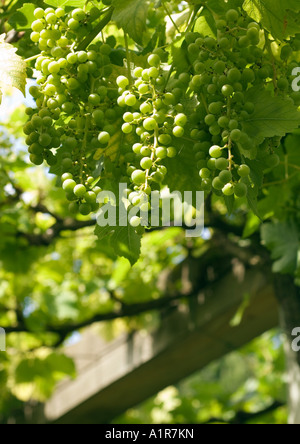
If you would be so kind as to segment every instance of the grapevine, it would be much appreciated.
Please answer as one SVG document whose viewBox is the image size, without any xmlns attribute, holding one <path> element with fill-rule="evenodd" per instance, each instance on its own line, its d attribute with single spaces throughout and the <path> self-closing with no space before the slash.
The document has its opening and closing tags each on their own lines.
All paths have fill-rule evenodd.
<svg viewBox="0 0 300 444">
<path fill-rule="evenodd" d="M 291 90 L 292 73 L 298 62 L 290 61 L 299 47 L 299 35 L 280 47 L 279 57 L 274 57 L 272 37 L 242 10 L 228 8 L 223 15 L 212 14 L 216 31 L 215 37 L 205 35 L 187 28 L 182 47 L 186 52 L 188 67 L 182 71 L 166 48 L 155 48 L 143 66 L 133 66 L 126 34 L 123 58 L 128 58 L 121 74 L 117 75 L 112 55 L 116 46 L 115 36 L 90 41 L 89 36 L 99 22 L 100 10 L 94 7 L 88 12 L 77 8 L 68 13 L 62 8 L 36 9 L 30 38 L 42 53 L 36 57 L 37 86 L 32 86 L 30 92 L 35 99 L 37 107 L 28 109 L 29 121 L 24 129 L 31 159 L 35 165 L 41 165 L 45 160 L 60 179 L 73 215 L 80 213 L 85 216 L 98 209 L 97 196 L 101 189 L 101 181 L 109 167 L 107 163 L 107 149 L 112 145 L 115 135 L 122 133 L 118 155 L 111 160 L 121 172 L 122 179 L 129 183 L 127 196 L 131 205 L 140 207 L 143 212 L 151 210 L 146 196 L 168 184 L 168 170 L 165 160 L 175 158 L 179 151 L 192 149 L 200 177 L 199 190 L 232 200 L 244 198 L 256 188 L 253 161 L 259 161 L 266 174 L 279 165 L 280 161 L 278 150 L 282 137 L 274 136 L 257 140 L 247 134 L 247 125 L 256 119 L 255 91 L 266 92 L 283 99 L 289 98 L 291 105 L 300 105 L 300 93 Z M 150 8 L 148 22 L 163 12 L 160 8 L 156 11 Z M 99 151 L 104 159 L 102 173 L 98 172 Z M 133 227 L 139 226 L 141 219 L 135 216 L 131 221 Z"/>
</svg>

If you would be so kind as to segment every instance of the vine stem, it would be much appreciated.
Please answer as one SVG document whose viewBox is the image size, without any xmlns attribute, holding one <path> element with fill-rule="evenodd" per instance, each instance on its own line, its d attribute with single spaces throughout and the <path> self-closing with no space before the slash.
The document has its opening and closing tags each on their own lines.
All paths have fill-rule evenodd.
<svg viewBox="0 0 300 444">
<path fill-rule="evenodd" d="M 27 63 L 28 63 L 32 61 L 37 59 L 40 55 L 41 54 L 37 54 L 33 56 L 24 60 L 26 64 Z"/>
<path fill-rule="evenodd" d="M 167 14 L 175 28 L 178 33 L 180 34 L 181 32 L 173 18 L 166 5 L 164 1 L 164 0 L 162 2 L 163 7 L 165 10 Z"/>
<path fill-rule="evenodd" d="M 232 163 L 233 158 L 232 151 L 232 142 L 230 138 L 229 137 L 228 148 L 228 154 L 229 168 L 230 172 L 232 169 L 233 161 Z"/>
<path fill-rule="evenodd" d="M 112 7 L 108 9 L 106 14 L 103 18 L 95 27 L 89 35 L 78 45 L 77 49 L 78 51 L 83 50 L 85 50 L 88 46 L 97 36 L 110 21 L 112 17 L 114 9 L 113 7 Z"/>
<path fill-rule="evenodd" d="M 158 130 L 158 124 L 156 124 L 154 135 L 154 143 L 152 152 L 151 157 L 152 162 L 154 162 L 155 158 L 155 151 L 158 146 L 158 139 L 159 135 Z M 154 87 L 152 84 L 152 100 L 154 104 L 156 97 L 156 92 Z M 146 179 L 145 186 L 147 189 L 148 185 L 148 182 L 150 170 L 149 168 L 146 172 Z M 157 111 L 155 106 L 153 106 L 153 112 L 155 115 L 156 111 Z"/>
<path fill-rule="evenodd" d="M 128 73 L 128 78 L 130 86 L 132 85 L 133 79 L 132 81 L 131 66 L 131 61 L 129 48 L 128 37 L 125 31 L 124 32 L 124 38 L 126 50 L 127 65 Z"/>
<path fill-rule="evenodd" d="M 285 162 L 280 162 L 280 164 L 290 168 L 296 169 L 296 170 L 300 171 L 300 167 L 296 165 L 287 163 Z"/>
</svg>

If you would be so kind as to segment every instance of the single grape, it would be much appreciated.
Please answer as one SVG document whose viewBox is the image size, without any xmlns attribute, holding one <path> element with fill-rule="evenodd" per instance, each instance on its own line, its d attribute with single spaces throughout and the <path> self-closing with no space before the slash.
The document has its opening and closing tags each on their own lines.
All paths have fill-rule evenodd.
<svg viewBox="0 0 300 444">
<path fill-rule="evenodd" d="M 167 150 L 167 156 L 168 158 L 172 158 L 176 157 L 177 153 L 177 151 L 175 147 L 168 147 Z"/>
<path fill-rule="evenodd" d="M 82 203 L 79 207 L 79 211 L 81 215 L 86 216 L 87 216 L 91 213 L 92 209 L 91 205 L 87 203 Z"/>
<path fill-rule="evenodd" d="M 153 164 L 152 159 L 148 157 L 146 157 L 141 160 L 140 164 L 143 169 L 147 170 L 151 168 Z"/>
<path fill-rule="evenodd" d="M 129 84 L 129 79 L 124 76 L 119 76 L 117 79 L 117 84 L 120 88 L 125 89 Z"/>
<path fill-rule="evenodd" d="M 224 183 L 218 178 L 220 177 L 217 177 L 213 179 L 212 184 L 213 188 L 214 188 L 219 191 L 223 189 L 224 185 Z"/>
<path fill-rule="evenodd" d="M 157 158 L 159 159 L 163 159 L 167 157 L 168 153 L 167 148 L 162 147 L 158 147 L 157 149 L 156 147 L 155 153 Z"/>
<path fill-rule="evenodd" d="M 239 198 L 245 197 L 247 194 L 247 186 L 243 183 L 236 183 L 234 187 L 234 194 Z"/>
<path fill-rule="evenodd" d="M 141 218 L 137 217 L 139 216 L 135 216 L 131 218 L 130 221 L 130 225 L 134 228 L 136 228 L 140 226 L 141 224 Z"/>
<path fill-rule="evenodd" d="M 236 22 L 238 20 L 239 16 L 239 15 L 238 11 L 234 9 L 229 9 L 231 10 L 228 10 L 226 14 L 226 18 L 227 22 Z"/>
<path fill-rule="evenodd" d="M 222 183 L 225 184 L 229 183 L 232 179 L 232 175 L 230 171 L 226 170 L 224 170 L 220 172 L 219 176 L 218 176 Z"/>
<path fill-rule="evenodd" d="M 225 170 L 227 169 L 229 165 L 229 161 L 223 157 L 221 157 L 217 159 L 216 158 L 215 165 L 217 169 L 223 171 L 221 170 Z"/>
<path fill-rule="evenodd" d="M 132 133 L 133 129 L 133 126 L 129 123 L 124 123 L 122 126 L 122 130 L 124 134 L 128 134 Z"/>
<path fill-rule="evenodd" d="M 175 125 L 183 127 L 187 124 L 187 116 L 185 114 L 181 113 L 177 115 L 174 120 Z"/>
<path fill-rule="evenodd" d="M 44 160 L 42 155 L 40 154 L 30 154 L 30 160 L 33 164 L 38 166 L 42 164 Z"/>
<path fill-rule="evenodd" d="M 146 131 L 153 131 L 157 126 L 156 120 L 153 118 L 147 118 L 143 123 L 143 127 L 144 127 Z"/>
<path fill-rule="evenodd" d="M 234 187 L 231 183 L 227 183 L 222 189 L 223 194 L 226 196 L 232 196 L 234 193 Z"/>
<path fill-rule="evenodd" d="M 98 141 L 103 145 L 107 145 L 109 143 L 110 139 L 110 134 L 108 132 L 104 131 L 102 132 L 98 135 Z"/>
<path fill-rule="evenodd" d="M 230 136 L 230 137 L 233 142 L 237 142 L 240 141 L 241 137 L 241 131 L 239 129 L 235 129 L 231 131 Z"/>
<path fill-rule="evenodd" d="M 211 177 L 211 171 L 207 168 L 203 168 L 199 171 L 201 172 L 199 173 L 201 178 L 203 179 L 207 179 Z"/>
<path fill-rule="evenodd" d="M 136 95 L 130 94 L 128 94 L 125 98 L 125 104 L 128 106 L 132 107 L 136 104 L 137 100 L 135 96 Z"/>
<path fill-rule="evenodd" d="M 238 175 L 241 177 L 248 177 L 250 174 L 250 169 L 248 165 L 244 164 L 243 164 L 239 166 L 238 171 Z"/>
<path fill-rule="evenodd" d="M 222 156 L 222 148 L 216 145 L 215 145 L 210 148 L 209 153 L 211 157 L 216 159 Z"/>
<path fill-rule="evenodd" d="M 72 179 L 68 179 L 64 181 L 63 185 L 63 189 L 68 193 L 73 193 L 74 189 L 76 185 L 76 182 Z"/>
<path fill-rule="evenodd" d="M 134 183 L 138 185 L 145 183 L 146 177 L 146 173 L 144 171 L 140 170 L 137 170 L 132 173 L 131 178 L 133 182 Z"/>
<path fill-rule="evenodd" d="M 184 135 L 184 131 L 185 132 L 183 127 L 179 126 L 175 126 L 173 129 L 173 135 L 178 138 L 182 137 Z"/>
</svg>

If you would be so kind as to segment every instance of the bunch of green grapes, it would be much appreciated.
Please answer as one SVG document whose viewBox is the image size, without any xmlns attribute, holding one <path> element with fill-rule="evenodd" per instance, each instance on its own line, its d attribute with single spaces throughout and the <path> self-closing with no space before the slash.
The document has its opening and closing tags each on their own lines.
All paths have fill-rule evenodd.
<svg viewBox="0 0 300 444">
<path fill-rule="evenodd" d="M 130 202 L 136 206 L 141 206 L 143 211 L 147 211 L 147 197 L 153 189 L 158 189 L 163 181 L 168 169 L 161 163 L 165 159 L 177 156 L 177 150 L 174 146 L 174 139 L 183 137 L 187 118 L 183 111 L 183 107 L 179 102 L 179 98 L 174 92 L 165 92 L 166 82 L 165 73 L 162 68 L 161 60 L 158 54 L 154 53 L 149 56 L 148 61 L 149 68 L 144 69 L 138 66 L 134 71 L 135 80 L 133 85 L 129 86 L 130 80 L 124 76 L 118 77 L 117 82 L 120 94 L 118 105 L 124 109 L 122 131 L 131 141 L 133 154 L 132 161 L 127 168 L 127 174 L 130 178 L 133 190 L 129 195 Z M 134 218 L 132 225 L 139 224 L 138 218 Z"/>
<path fill-rule="evenodd" d="M 251 184 L 251 170 L 245 159 L 249 152 L 262 160 L 267 170 L 278 165 L 279 160 L 276 150 L 281 140 L 274 144 L 274 140 L 266 140 L 263 147 L 257 146 L 244 130 L 244 122 L 252 118 L 255 112 L 255 105 L 247 91 L 256 86 L 267 89 L 273 88 L 276 94 L 286 95 L 292 93 L 289 89 L 291 83 L 288 77 L 292 71 L 287 62 L 293 52 L 287 44 L 281 48 L 281 61 L 276 62 L 268 50 L 264 49 L 265 35 L 259 24 L 252 21 L 245 15 L 234 9 L 229 9 L 225 16 L 216 18 L 217 39 L 191 32 L 185 36 L 190 60 L 192 65 L 193 75 L 189 85 L 191 90 L 198 97 L 198 104 L 191 118 L 194 127 L 190 135 L 195 142 L 193 149 L 195 154 L 202 181 L 202 190 L 213 191 L 218 195 L 245 197 Z M 298 98 L 294 95 L 295 104 Z"/>
<path fill-rule="evenodd" d="M 75 214 L 79 211 L 83 215 L 87 215 L 98 208 L 96 201 L 97 193 L 101 190 L 96 185 L 94 175 L 96 167 L 95 153 L 109 145 L 110 138 L 116 133 L 118 118 L 121 122 L 122 110 L 117 104 L 118 91 L 114 83 L 108 79 L 112 73 L 111 52 L 117 41 L 111 35 L 105 43 L 99 42 L 81 50 L 75 50 L 91 30 L 91 23 L 99 16 L 97 7 L 86 13 L 81 9 L 76 9 L 69 13 L 61 8 L 56 9 L 50 8 L 45 9 L 37 8 L 34 13 L 36 19 L 32 24 L 31 40 L 37 44 L 41 52 L 40 56 L 36 59 L 35 68 L 38 74 L 37 85 L 30 88 L 30 92 L 36 101 L 36 108 L 27 110 L 29 120 L 24 129 L 29 147 L 30 159 L 35 165 L 41 165 L 44 160 L 60 172 L 63 187 L 70 203 L 70 211 Z"/>
</svg>

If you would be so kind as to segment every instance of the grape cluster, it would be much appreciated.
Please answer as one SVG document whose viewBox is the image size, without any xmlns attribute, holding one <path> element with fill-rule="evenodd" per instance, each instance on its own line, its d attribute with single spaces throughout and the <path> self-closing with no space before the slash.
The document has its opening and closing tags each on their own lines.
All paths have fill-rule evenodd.
<svg viewBox="0 0 300 444">
<path fill-rule="evenodd" d="M 229 9 L 224 17 L 218 17 L 215 22 L 217 30 L 217 38 L 209 37 L 192 32 L 186 35 L 186 41 L 189 58 L 192 65 L 193 75 L 189 85 L 190 89 L 198 98 L 198 104 L 191 118 L 193 126 L 190 136 L 195 142 L 193 148 L 200 173 L 202 190 L 208 191 L 212 190 L 218 195 L 245 197 L 251 184 L 251 169 L 247 164 L 247 158 L 257 150 L 262 151 L 243 129 L 246 121 L 252 118 L 255 112 L 255 105 L 247 93 L 252 87 L 259 86 L 263 88 L 269 88 L 271 84 L 277 94 L 286 94 L 289 84 L 284 72 L 278 68 L 275 77 L 274 68 L 274 62 L 268 52 L 262 49 L 261 40 L 265 38 L 264 34 L 259 24 L 251 21 L 247 16 L 234 9 Z M 279 162 L 279 158 L 275 151 L 275 146 L 270 141 L 266 141 L 263 159 L 266 169 L 275 167 Z M 285 45 L 281 51 L 281 58 L 287 60 L 291 54 L 290 50 Z"/>
<path fill-rule="evenodd" d="M 40 74 L 37 80 L 37 85 L 30 88 L 31 95 L 35 98 L 37 107 L 27 109 L 29 120 L 24 129 L 29 147 L 30 159 L 35 165 L 41 165 L 45 159 L 48 164 L 60 171 L 64 190 L 66 191 L 72 213 L 79 212 L 85 216 L 99 207 L 96 201 L 98 189 L 94 175 L 96 165 L 95 154 L 100 150 L 104 151 L 109 144 L 111 137 L 117 132 L 118 122 L 124 112 L 117 104 L 118 92 L 114 82 L 109 80 L 113 70 L 110 56 L 117 41 L 113 36 L 107 38 L 106 43 L 98 42 L 80 50 L 75 50 L 92 29 L 91 23 L 99 17 L 99 9 L 93 8 L 88 14 L 81 9 L 75 9 L 67 14 L 64 9 L 38 8 L 34 13 L 36 19 L 32 24 L 31 40 L 37 44 L 42 54 L 36 59 L 35 68 Z"/>
<path fill-rule="evenodd" d="M 147 196 L 163 182 L 167 172 L 167 167 L 161 163 L 165 158 L 174 158 L 177 154 L 177 150 L 174 146 L 174 140 L 183 136 L 185 132 L 184 128 L 187 122 L 187 118 L 183 111 L 183 107 L 179 102 L 179 97 L 165 89 L 166 83 L 166 76 L 162 68 L 161 59 L 157 52 L 148 57 L 148 68 L 144 69 L 140 67 L 136 67 L 133 73 L 135 80 L 132 86 L 128 77 L 119 76 L 117 80 L 120 96 L 118 100 L 119 106 L 124 109 L 122 130 L 124 134 L 129 136 L 134 155 L 130 158 L 131 162 L 127 165 L 127 174 L 131 180 L 133 191 L 129 195 L 129 201 L 135 206 L 140 206 L 143 212 L 148 210 Z M 130 223 L 135 226 L 141 222 L 135 217 Z"/>
</svg>

